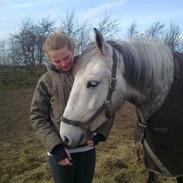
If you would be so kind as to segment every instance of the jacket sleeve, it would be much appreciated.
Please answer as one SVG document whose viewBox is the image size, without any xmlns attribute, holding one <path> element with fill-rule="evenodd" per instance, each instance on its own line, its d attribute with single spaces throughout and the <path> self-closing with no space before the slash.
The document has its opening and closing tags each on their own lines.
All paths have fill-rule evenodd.
<svg viewBox="0 0 183 183">
<path fill-rule="evenodd" d="M 105 137 L 105 141 L 107 139 L 113 125 L 113 124 L 115 117 L 115 113 L 112 118 L 104 123 L 103 125 L 98 128 L 96 132 L 103 135 Z"/>
<path fill-rule="evenodd" d="M 49 153 L 50 152 L 51 152 L 55 146 L 56 146 L 62 143 L 61 139 L 58 132 L 51 121 L 50 116 L 50 99 L 51 97 L 48 91 L 48 88 L 45 83 L 45 75 L 43 75 L 39 80 L 37 84 L 36 88 L 33 95 L 30 111 L 30 116 L 31 124 L 35 133 L 42 143 Z"/>
</svg>

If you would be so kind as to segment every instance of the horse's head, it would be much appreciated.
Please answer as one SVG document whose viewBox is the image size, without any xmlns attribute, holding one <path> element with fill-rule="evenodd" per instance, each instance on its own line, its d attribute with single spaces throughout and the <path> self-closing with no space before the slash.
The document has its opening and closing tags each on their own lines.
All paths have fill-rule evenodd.
<svg viewBox="0 0 183 183">
<path fill-rule="evenodd" d="M 116 109 L 119 103 L 123 102 L 122 94 L 126 92 L 125 88 L 126 84 L 125 81 L 121 75 L 121 67 L 120 69 L 116 67 L 117 63 L 117 54 L 113 50 L 112 46 L 109 45 L 104 39 L 101 33 L 95 28 L 95 42 L 90 44 L 83 52 L 79 57 L 75 67 L 75 78 L 71 93 L 65 110 L 63 116 L 60 127 L 60 135 L 65 144 L 71 147 L 75 147 L 86 142 L 89 132 L 94 131 L 100 126 L 107 120 L 110 120 L 111 116 Z"/>
</svg>

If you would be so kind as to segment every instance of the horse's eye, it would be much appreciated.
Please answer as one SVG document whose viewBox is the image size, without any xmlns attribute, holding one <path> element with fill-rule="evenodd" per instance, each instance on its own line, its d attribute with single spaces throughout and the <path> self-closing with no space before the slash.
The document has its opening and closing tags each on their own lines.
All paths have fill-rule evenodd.
<svg viewBox="0 0 183 183">
<path fill-rule="evenodd" d="M 92 88 L 97 87 L 100 82 L 99 81 L 91 80 L 92 81 L 88 81 L 87 86 L 87 88 Z"/>
</svg>

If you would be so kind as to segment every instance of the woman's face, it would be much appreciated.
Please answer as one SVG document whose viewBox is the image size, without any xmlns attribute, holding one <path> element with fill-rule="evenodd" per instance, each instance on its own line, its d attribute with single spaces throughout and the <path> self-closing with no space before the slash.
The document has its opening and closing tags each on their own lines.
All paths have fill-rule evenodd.
<svg viewBox="0 0 183 183">
<path fill-rule="evenodd" d="M 74 55 L 73 51 L 69 50 L 69 49 L 65 47 L 57 50 L 52 50 L 48 52 L 48 54 L 49 58 L 53 65 L 54 65 L 59 69 L 63 70 L 64 71 L 68 71 L 72 68 L 74 61 Z"/>
</svg>

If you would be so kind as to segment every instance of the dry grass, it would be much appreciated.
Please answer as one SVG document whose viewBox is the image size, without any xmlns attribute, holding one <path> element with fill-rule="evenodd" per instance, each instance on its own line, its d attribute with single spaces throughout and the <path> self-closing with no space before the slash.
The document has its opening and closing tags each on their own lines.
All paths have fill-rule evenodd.
<svg viewBox="0 0 183 183">
<path fill-rule="evenodd" d="M 0 183 L 51 183 L 52 180 L 49 168 L 47 164 L 47 156 L 44 149 L 33 133 L 29 121 L 29 108 L 32 95 L 33 89 L 15 89 L 9 90 L 5 89 L 1 89 L 0 94 L 0 126 L 1 124 L 0 133 Z M 107 142 L 108 143 L 103 143 L 97 146 L 97 162 L 94 180 L 94 183 L 145 183 L 146 173 L 147 173 L 142 162 L 137 163 L 135 160 L 133 144 L 133 123 L 135 120 L 134 110 L 133 106 L 127 104 L 118 112 L 114 126 Z M 160 183 L 172 183 L 176 181 L 173 179 L 169 179 L 161 178 Z"/>
</svg>

